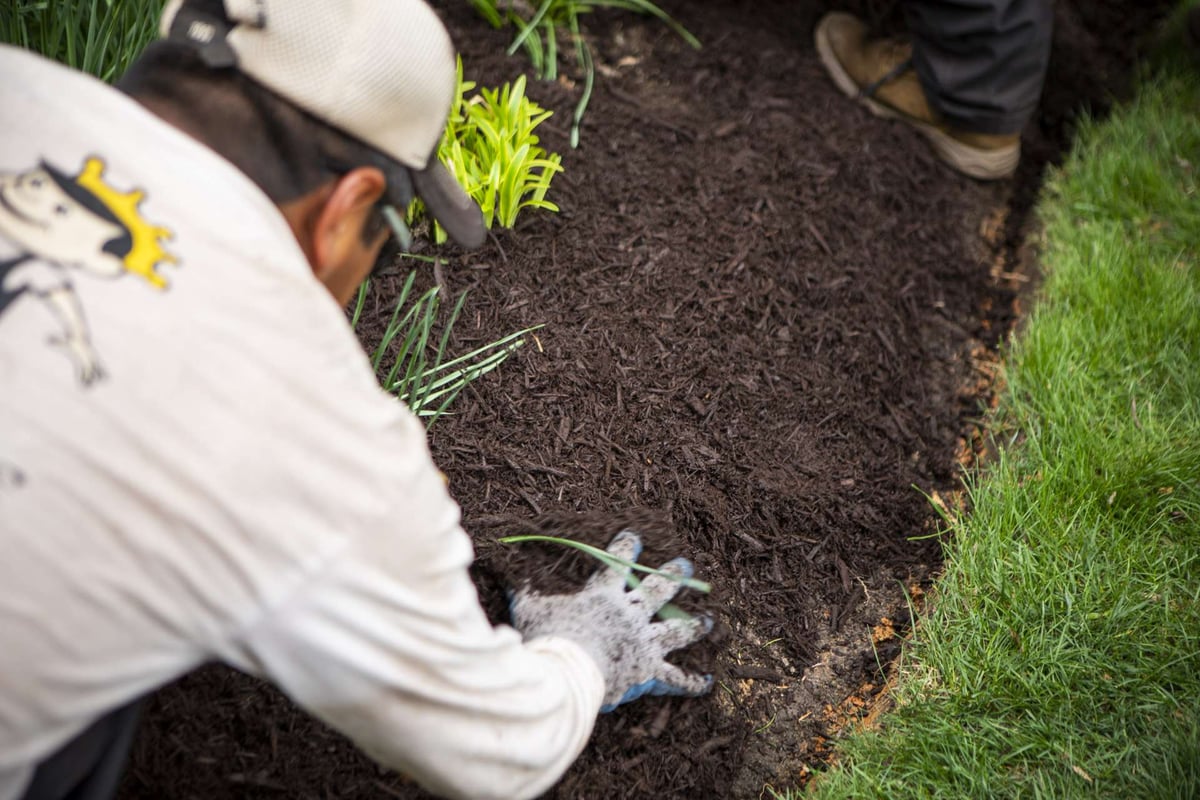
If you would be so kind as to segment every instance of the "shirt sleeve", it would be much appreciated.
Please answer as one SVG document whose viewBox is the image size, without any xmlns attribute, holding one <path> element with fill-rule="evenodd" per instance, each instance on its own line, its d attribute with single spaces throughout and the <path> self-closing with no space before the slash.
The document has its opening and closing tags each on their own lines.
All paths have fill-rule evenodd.
<svg viewBox="0 0 1200 800">
<path fill-rule="evenodd" d="M 459 526 L 459 513 L 431 459 L 413 473 L 390 505 L 398 511 L 390 530 L 369 531 L 354 537 L 315 574 L 242 631 L 226 659 L 277 684 L 304 708 L 354 739 L 357 745 L 379 762 L 408 774 L 434 793 L 453 798 L 527 798 L 539 795 L 557 781 L 586 744 L 602 701 L 604 682 L 596 663 L 574 642 L 548 637 L 524 643 L 516 630 L 488 622 L 466 570 L 474 554 L 468 537 Z"/>
</svg>

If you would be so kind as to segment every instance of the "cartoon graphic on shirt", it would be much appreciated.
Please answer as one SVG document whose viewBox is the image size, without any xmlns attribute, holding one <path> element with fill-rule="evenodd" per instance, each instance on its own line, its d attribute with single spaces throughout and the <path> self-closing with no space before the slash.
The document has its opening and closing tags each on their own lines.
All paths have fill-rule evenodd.
<svg viewBox="0 0 1200 800">
<path fill-rule="evenodd" d="M 124 194 L 103 181 L 104 160 L 90 156 L 77 176 L 69 176 L 46 162 L 20 173 L 0 173 L 0 237 L 16 245 L 18 256 L 0 260 L 0 326 L 7 307 L 26 294 L 41 300 L 60 325 L 63 332 L 49 343 L 62 349 L 73 361 L 78 379 L 85 387 L 104 377 L 104 369 L 92 342 L 81 303 L 71 281 L 71 269 L 99 278 L 117 278 L 132 272 L 158 290 L 166 289 L 167 281 L 156 270 L 162 263 L 176 263 L 175 257 L 165 251 L 160 243 L 173 237 L 169 229 L 146 222 L 138 208 L 146 193 L 138 188 Z"/>
</svg>

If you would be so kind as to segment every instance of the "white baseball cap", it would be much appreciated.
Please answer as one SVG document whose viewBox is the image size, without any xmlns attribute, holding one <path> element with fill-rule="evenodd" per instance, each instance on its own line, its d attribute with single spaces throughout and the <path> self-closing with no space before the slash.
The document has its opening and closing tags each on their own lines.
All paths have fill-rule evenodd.
<svg viewBox="0 0 1200 800">
<path fill-rule="evenodd" d="M 397 163 L 388 174 L 388 199 L 403 209 L 414 193 L 455 242 L 468 247 L 480 246 L 487 235 L 480 209 L 439 161 L 436 154 L 456 89 L 456 59 L 448 33 L 433 10 L 422 0 L 220 0 L 226 19 L 205 13 L 203 5 L 170 0 L 159 23 L 161 36 L 193 45 L 213 68 L 232 67 L 321 120 L 362 141 Z"/>
</svg>

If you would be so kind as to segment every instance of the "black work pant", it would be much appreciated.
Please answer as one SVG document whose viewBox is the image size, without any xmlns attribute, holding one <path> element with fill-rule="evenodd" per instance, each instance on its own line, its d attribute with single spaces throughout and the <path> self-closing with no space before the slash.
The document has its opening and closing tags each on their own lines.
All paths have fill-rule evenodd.
<svg viewBox="0 0 1200 800">
<path fill-rule="evenodd" d="M 1053 17 L 1052 0 L 908 0 L 902 5 L 913 42 L 913 65 L 932 107 L 953 127 L 970 132 L 989 134 L 1018 134 L 1037 108 L 1049 58 Z"/>
<path fill-rule="evenodd" d="M 109 800 L 115 796 L 119 781 L 133 741 L 142 704 L 140 700 L 116 710 L 99 719 L 39 765 L 22 800 Z"/>
</svg>

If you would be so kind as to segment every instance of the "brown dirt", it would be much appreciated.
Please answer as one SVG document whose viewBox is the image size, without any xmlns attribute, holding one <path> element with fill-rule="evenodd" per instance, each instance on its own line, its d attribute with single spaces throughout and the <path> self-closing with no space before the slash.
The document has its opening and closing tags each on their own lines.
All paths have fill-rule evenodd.
<svg viewBox="0 0 1200 800">
<path fill-rule="evenodd" d="M 819 67 L 809 32 L 828 4 L 756 0 L 673 1 L 661 4 L 706 44 L 694 52 L 658 23 L 616 12 L 587 17 L 600 72 L 578 150 L 568 149 L 567 126 L 578 85 L 532 82 L 529 93 L 558 114 L 543 126 L 545 145 L 564 155 L 565 171 L 551 191 L 561 214 L 531 213 L 475 254 L 452 252 L 442 275 L 448 292 L 472 291 L 454 339 L 459 351 L 533 323 L 546 326 L 499 371 L 470 388 L 432 432 L 433 447 L 477 543 L 480 595 L 498 623 L 505 620 L 503 587 L 527 575 L 580 578 L 584 563 L 553 549 L 496 544 L 500 535 L 534 529 L 602 542 L 626 525 L 642 530 L 649 543 L 645 561 L 686 553 L 716 590 L 687 602 L 719 620 L 711 640 L 681 656 L 682 663 L 715 672 L 719 687 L 707 699 L 646 699 L 601 718 L 587 750 L 549 797 L 756 798 L 766 784 L 796 787 L 827 762 L 832 737 L 871 712 L 911 621 L 912 602 L 938 573 L 937 515 L 925 495 L 954 507 L 962 469 L 983 446 L 975 423 L 992 394 L 996 350 L 1019 314 L 1015 301 L 1031 277 L 1022 254 L 1030 207 L 1046 165 L 1061 157 L 1081 110 L 1101 111 L 1127 88 L 1135 47 L 1169 2 L 1058 2 L 1054 58 L 1041 112 L 1024 134 L 1025 158 L 1016 180 L 989 187 L 957 176 L 934 160 L 919 137 L 899 123 L 876 120 L 837 93 Z M 121 798 L 424 798 L 405 777 L 383 770 L 265 684 L 220 667 L 207 667 L 160 691 L 150 702 Z M 518 76 L 526 62 L 502 55 L 510 33 L 492 31 L 462 2 L 439 4 L 463 54 L 468 77 L 492 86 Z M 363 339 L 372 342 L 401 276 L 377 284 Z M 898 24 L 894 3 L 848 3 L 884 29 Z"/>
</svg>

